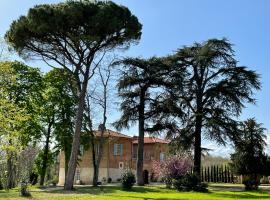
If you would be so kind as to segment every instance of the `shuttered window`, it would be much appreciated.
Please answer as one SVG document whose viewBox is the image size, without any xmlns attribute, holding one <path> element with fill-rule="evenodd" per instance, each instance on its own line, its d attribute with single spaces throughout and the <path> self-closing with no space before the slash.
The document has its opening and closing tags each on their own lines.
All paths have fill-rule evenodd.
<svg viewBox="0 0 270 200">
<path fill-rule="evenodd" d="M 80 180 L 80 170 L 78 168 L 76 171 L 75 179 L 76 181 Z"/>
<path fill-rule="evenodd" d="M 164 153 L 160 153 L 160 161 L 164 161 L 165 159 L 165 154 Z"/>
<path fill-rule="evenodd" d="M 113 154 L 116 155 L 123 155 L 123 144 L 114 144 Z"/>
<path fill-rule="evenodd" d="M 95 144 L 94 147 L 95 147 L 95 151 L 96 155 L 99 155 L 99 144 Z"/>
<path fill-rule="evenodd" d="M 84 152 L 84 146 L 82 145 L 80 145 L 79 152 L 80 150 L 80 155 L 83 156 Z"/>
</svg>

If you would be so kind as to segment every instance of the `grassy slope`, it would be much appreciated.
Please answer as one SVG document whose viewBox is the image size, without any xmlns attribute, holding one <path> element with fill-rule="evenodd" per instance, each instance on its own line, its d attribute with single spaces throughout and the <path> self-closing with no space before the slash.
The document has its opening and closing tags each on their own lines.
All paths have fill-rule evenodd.
<svg viewBox="0 0 270 200">
<path fill-rule="evenodd" d="M 36 200 L 71 200 L 75 199 L 82 200 L 129 200 L 127 199 L 136 200 L 155 200 L 153 199 L 162 200 L 166 199 L 171 200 L 191 200 L 195 199 L 200 200 L 226 200 L 239 199 L 243 200 L 248 199 L 270 199 L 270 190 L 263 190 L 256 192 L 248 192 L 242 191 L 242 186 L 222 185 L 218 185 L 216 184 L 210 187 L 210 191 L 207 193 L 185 192 L 178 192 L 174 190 L 170 190 L 166 189 L 162 186 L 136 187 L 135 186 L 132 192 L 122 191 L 120 187 L 112 186 L 104 187 L 101 191 L 100 188 L 94 189 L 89 187 L 77 188 L 76 191 L 70 192 L 65 192 L 61 189 L 53 190 L 42 190 L 32 189 L 31 194 L 33 196 L 28 199 Z M 18 197 L 18 191 L 14 189 L 8 192 L 0 191 L 0 200 L 4 199 L 13 200 L 17 199 L 20 200 L 26 200 L 26 198 Z"/>
</svg>

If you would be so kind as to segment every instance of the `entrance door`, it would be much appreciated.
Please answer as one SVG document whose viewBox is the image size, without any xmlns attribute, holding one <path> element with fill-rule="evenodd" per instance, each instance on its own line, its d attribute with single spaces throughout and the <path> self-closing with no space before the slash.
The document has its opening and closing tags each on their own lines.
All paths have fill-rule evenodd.
<svg viewBox="0 0 270 200">
<path fill-rule="evenodd" d="M 149 184 L 149 172 L 146 170 L 143 171 L 144 182 L 145 184 Z"/>
</svg>

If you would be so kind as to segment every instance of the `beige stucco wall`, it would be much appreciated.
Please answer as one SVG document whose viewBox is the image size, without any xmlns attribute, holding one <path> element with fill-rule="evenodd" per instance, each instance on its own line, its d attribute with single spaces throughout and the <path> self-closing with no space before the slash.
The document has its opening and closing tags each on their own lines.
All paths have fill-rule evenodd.
<svg viewBox="0 0 270 200">
<path fill-rule="evenodd" d="M 82 184 L 92 184 L 93 174 L 93 168 L 77 168 L 76 171 L 79 170 L 80 170 L 80 180 Z M 104 178 L 105 178 L 107 182 L 107 178 L 108 172 L 107 168 L 100 168 L 99 171 L 99 178 L 98 180 L 102 182 Z M 65 170 L 64 168 L 60 168 L 59 171 L 59 181 L 58 185 L 64 185 L 65 179 Z M 76 184 L 77 179 L 76 181 L 75 178 L 76 180 L 76 175 L 75 173 L 74 183 Z"/>
<path fill-rule="evenodd" d="M 122 172 L 123 174 L 124 169 L 109 168 L 111 169 L 107 170 L 107 168 L 100 168 L 99 171 L 99 179 L 97 179 L 101 182 L 103 182 L 104 177 L 105 178 L 107 182 L 109 176 L 112 180 L 112 182 L 116 182 L 117 180 L 121 178 Z M 80 177 L 82 184 L 87 184 L 85 185 L 92 184 L 93 174 L 93 168 L 78 168 L 75 170 L 79 169 L 80 171 Z M 59 181 L 58 185 L 64 185 L 65 179 L 65 170 L 64 168 L 60 168 L 59 171 Z M 134 170 L 131 171 L 135 174 L 136 174 L 136 171 Z M 74 184 L 76 184 L 76 181 L 74 177 Z M 76 175 L 75 176 L 76 178 Z"/>
<path fill-rule="evenodd" d="M 58 185 L 64 185 L 65 179 L 65 169 L 63 168 L 59 168 L 59 180 Z"/>
</svg>

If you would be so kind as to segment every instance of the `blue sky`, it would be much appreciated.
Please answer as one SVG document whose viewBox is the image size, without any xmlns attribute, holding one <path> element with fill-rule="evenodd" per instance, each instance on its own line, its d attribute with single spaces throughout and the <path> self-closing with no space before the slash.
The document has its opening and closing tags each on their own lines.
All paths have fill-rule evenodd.
<svg viewBox="0 0 270 200">
<path fill-rule="evenodd" d="M 211 38 L 221 38 L 225 37 L 233 43 L 236 57 L 240 65 L 245 65 L 261 74 L 262 90 L 256 93 L 257 105 L 248 105 L 241 116 L 241 120 L 250 117 L 254 117 L 270 131 L 270 108 L 269 104 L 270 98 L 270 93 L 269 89 L 270 83 L 270 70 L 269 66 L 270 62 L 270 0 L 218 0 L 165 0 L 115 0 L 115 2 L 128 6 L 131 11 L 138 17 L 140 22 L 143 24 L 142 37 L 139 44 L 130 48 L 126 53 L 130 56 L 136 56 L 149 57 L 154 55 L 161 56 L 171 53 L 184 45 L 189 45 L 195 42 L 201 42 Z M 19 0 L 2 0 L 0 3 L 0 37 L 3 37 L 11 22 L 16 19 L 21 15 L 26 14 L 27 10 L 35 4 L 61 2 L 58 0 L 29 0 L 25 1 Z M 230 151 L 230 147 L 225 148 L 216 146 L 216 144 L 204 141 L 204 146 L 215 149 L 214 154 L 227 156 Z M 49 69 L 45 64 L 37 62 L 28 62 L 29 65 L 40 67 L 44 72 Z M 129 130 L 124 130 L 124 133 L 133 135 L 138 130 L 134 127 Z M 110 121 L 113 121 L 118 112 L 114 110 Z"/>
</svg>

